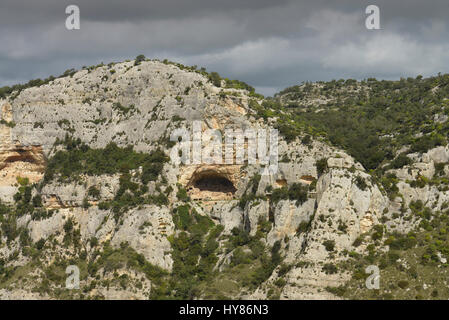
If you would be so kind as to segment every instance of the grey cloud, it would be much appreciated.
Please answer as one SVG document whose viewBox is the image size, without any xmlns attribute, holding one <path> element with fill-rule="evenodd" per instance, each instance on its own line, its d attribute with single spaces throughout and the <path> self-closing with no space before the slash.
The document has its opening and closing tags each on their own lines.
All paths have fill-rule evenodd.
<svg viewBox="0 0 449 320">
<path fill-rule="evenodd" d="M 445 0 L 421 1 L 417 0 L 399 1 L 385 0 L 375 1 L 381 10 L 381 31 L 365 30 L 365 6 L 375 2 L 364 0 L 316 1 L 270 1 L 266 0 L 236 1 L 185 0 L 129 1 L 76 1 L 81 10 L 81 31 L 69 31 L 65 29 L 65 7 L 73 1 L 32 0 L 3 0 L 0 7 L 0 86 L 60 73 L 69 68 L 132 58 L 141 53 L 149 57 L 173 59 L 188 64 L 204 66 L 225 76 L 245 81 L 267 94 L 302 81 L 330 80 L 336 78 L 361 78 L 374 77 L 392 79 L 420 74 L 427 75 L 448 72 L 449 52 L 448 48 L 449 28 L 446 18 L 449 13 L 449 3 Z"/>
</svg>

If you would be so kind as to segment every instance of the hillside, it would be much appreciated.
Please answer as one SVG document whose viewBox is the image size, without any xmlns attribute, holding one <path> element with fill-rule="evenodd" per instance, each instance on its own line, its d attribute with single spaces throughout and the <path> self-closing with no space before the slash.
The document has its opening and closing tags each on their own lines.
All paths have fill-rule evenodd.
<svg viewBox="0 0 449 320">
<path fill-rule="evenodd" d="M 149 60 L 139 56 L 136 60 L 67 71 L 64 75 L 0 90 L 0 298 L 77 299 L 339 299 L 448 298 L 449 292 L 446 288 L 448 251 L 449 177 L 448 117 L 449 113 L 449 75 L 397 81 L 353 80 L 307 83 L 285 89 L 272 98 L 264 98 L 243 82 L 223 79 L 215 73 L 166 61 Z M 278 148 L 278 171 L 269 175 L 260 175 L 265 163 L 201 164 L 177 164 L 170 159 L 176 147 L 169 137 L 178 128 L 191 129 L 195 120 L 199 122 L 203 133 L 209 130 L 278 128 L 280 134 Z M 365 287 L 365 267 L 375 265 L 381 269 L 380 290 L 370 290 Z M 81 280 L 79 290 L 66 289 L 66 267 L 78 265 Z"/>
</svg>

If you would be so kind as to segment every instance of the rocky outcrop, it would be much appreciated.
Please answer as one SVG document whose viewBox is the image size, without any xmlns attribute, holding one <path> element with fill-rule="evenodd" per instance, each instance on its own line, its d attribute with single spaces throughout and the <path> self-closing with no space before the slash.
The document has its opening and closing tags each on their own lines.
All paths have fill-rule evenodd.
<svg viewBox="0 0 449 320">
<path fill-rule="evenodd" d="M 269 201 L 260 200 L 262 201 L 253 202 L 249 203 L 245 208 L 243 217 L 245 230 L 247 230 L 252 237 L 256 234 L 259 221 L 268 221 L 269 219 L 270 205 Z"/>
<path fill-rule="evenodd" d="M 302 222 L 303 223 L 308 224 L 315 211 L 315 199 L 309 199 L 301 205 L 297 205 L 296 201 L 286 200 L 282 200 L 276 204 L 273 211 L 274 221 L 274 225 L 267 237 L 267 241 L 271 246 L 277 241 L 282 240 L 286 237 L 290 238 L 296 235 Z"/>
<path fill-rule="evenodd" d="M 111 200 L 115 195 L 119 186 L 119 174 L 112 176 L 87 176 L 83 177 L 83 183 L 76 181 L 65 183 L 54 181 L 44 185 L 40 192 L 42 196 L 45 206 L 48 208 L 54 209 L 72 207 L 78 207 L 82 206 L 84 199 L 88 200 L 91 204 L 97 204 L 101 201 Z M 98 197 L 89 196 L 88 192 L 89 188 L 94 188 L 100 192 Z"/>
<path fill-rule="evenodd" d="M 279 161 L 276 172 L 264 176 L 262 163 L 218 164 L 166 163 L 157 179 L 145 185 L 141 202 L 129 206 L 122 212 L 100 204 L 114 201 L 120 186 L 120 174 L 91 176 L 81 175 L 76 181 L 62 182 L 56 178 L 41 184 L 48 160 L 59 148 L 54 144 L 69 135 L 85 143 L 91 148 L 102 148 L 112 141 L 121 146 L 133 146 L 135 151 L 147 153 L 159 148 L 167 154 L 175 150 L 169 140 L 171 132 L 181 127 L 191 130 L 193 121 L 200 121 L 202 134 L 209 129 L 226 129 L 267 128 L 274 120 L 256 119 L 256 111 L 250 107 L 251 96 L 244 90 L 217 88 L 201 72 L 188 72 L 176 66 L 156 61 L 145 61 L 139 64 L 132 61 L 86 69 L 41 86 L 25 89 L 15 97 L 0 101 L 3 121 L 0 125 L 0 200 L 13 205 L 13 196 L 19 189 L 17 177 L 28 178 L 30 185 L 36 182 L 32 196 L 41 195 L 44 214 L 24 214 L 17 219 L 17 229 L 25 230 L 32 244 L 51 238 L 53 252 L 60 251 L 67 260 L 72 253 L 63 245 L 72 223 L 79 234 L 81 246 L 89 258 L 102 246 L 110 245 L 114 248 L 130 247 L 149 263 L 170 272 L 174 268 L 173 238 L 181 233 L 173 221 L 178 207 L 187 204 L 200 215 L 207 216 L 225 228 L 217 244 L 220 258 L 215 268 L 223 272 L 231 262 L 234 252 L 225 245 L 234 228 L 247 231 L 251 237 L 256 235 L 262 222 L 272 227 L 260 241 L 269 248 L 279 244 L 284 263 L 289 266 L 289 271 L 279 277 L 278 269 L 252 293 L 237 293 L 236 298 L 268 298 L 267 288 L 281 277 L 287 282 L 280 290 L 280 299 L 332 299 L 337 297 L 324 289 L 342 285 L 351 277 L 345 272 L 325 273 L 324 265 L 338 263 L 348 258 L 342 252 L 356 251 L 363 254 L 366 244 L 356 248 L 352 245 L 358 237 L 369 233 L 387 211 L 391 214 L 419 199 L 440 208 L 449 200 L 449 193 L 432 186 L 413 189 L 407 181 L 422 176 L 432 179 L 436 171 L 435 164 L 449 162 L 449 147 L 438 147 L 424 154 L 411 155 L 414 163 L 401 169 L 390 170 L 399 178 L 397 199 L 388 199 L 387 195 L 358 162 L 344 152 L 317 138 L 304 143 L 299 138 L 288 143 L 281 137 L 278 145 Z M 98 287 L 90 292 L 108 298 L 143 299 L 148 297 L 152 284 L 147 278 L 139 290 Z M 2 232 L 0 254 L 11 265 L 25 266 L 30 259 L 21 254 L 20 239 L 9 240 Z M 287 198 L 273 200 L 273 190 L 285 190 L 298 183 L 308 191 L 305 202 Z M 1 290 L 1 298 L 39 298 L 17 287 L 14 292 Z M 143 275 L 121 268 L 113 277 L 143 278 Z M 44 262 L 48 265 L 56 259 L 49 255 Z M 89 193 L 92 187 L 99 191 L 94 197 Z M 158 202 L 153 198 L 161 195 L 168 196 Z M 325 241 L 333 243 L 332 250 L 325 246 Z M 316 168 L 319 160 L 323 167 Z M 136 179 L 133 171 L 130 179 Z M 86 278 L 86 284 L 94 279 Z"/>
<path fill-rule="evenodd" d="M 17 177 L 27 178 L 32 183 L 38 182 L 42 179 L 45 168 L 45 158 L 41 144 L 29 145 L 23 144 L 19 141 L 13 139 L 12 132 L 15 126 L 12 108 L 9 102 L 0 102 L 1 111 L 0 136 L 0 199 L 12 202 L 12 197 L 17 190 L 15 186 L 17 183 Z"/>
</svg>

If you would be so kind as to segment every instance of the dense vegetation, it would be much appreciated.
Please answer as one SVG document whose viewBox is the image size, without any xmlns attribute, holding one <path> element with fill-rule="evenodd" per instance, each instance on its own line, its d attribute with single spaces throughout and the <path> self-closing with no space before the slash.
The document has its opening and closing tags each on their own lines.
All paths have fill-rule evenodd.
<svg viewBox="0 0 449 320">
<path fill-rule="evenodd" d="M 80 175 L 96 175 L 122 173 L 125 174 L 142 166 L 142 172 L 140 176 L 141 182 L 145 184 L 156 179 L 162 170 L 164 163 L 168 161 L 168 157 L 161 151 L 157 150 L 149 154 L 134 152 L 131 146 L 123 148 L 118 147 L 115 143 L 111 142 L 103 149 L 92 149 L 80 140 L 66 136 L 65 140 L 56 142 L 56 145 L 63 145 L 65 150 L 60 150 L 49 160 L 44 179 L 44 184 L 56 177 L 62 182 L 66 182 L 79 179 Z"/>
<path fill-rule="evenodd" d="M 199 285 L 203 281 L 210 281 L 214 274 L 213 268 L 218 260 L 216 253 L 219 246 L 217 238 L 224 228 L 220 225 L 215 226 L 209 217 L 200 215 L 188 205 L 175 208 L 173 218 L 175 225 L 181 232 L 169 238 L 172 245 L 173 251 L 172 255 L 174 262 L 173 270 L 170 279 L 165 287 L 160 287 L 152 292 L 153 299 L 192 299 L 198 297 L 200 293 Z"/>
<path fill-rule="evenodd" d="M 449 75 L 440 75 L 425 79 L 421 77 L 404 79 L 397 81 L 380 81 L 370 79 L 360 82 L 354 80 L 321 82 L 314 85 L 309 83 L 285 89 L 273 99 L 265 102 L 260 106 L 253 102 L 253 106 L 262 118 L 278 116 L 278 128 L 288 141 L 305 134 L 326 137 L 329 141 L 345 150 L 368 169 L 377 169 L 382 164 L 395 159 L 398 150 L 404 146 L 408 146 L 407 152 L 424 152 L 436 146 L 446 144 L 449 136 L 449 123 L 437 123 L 434 117 L 449 115 L 449 100 L 445 97 L 449 96 Z M 395 166 L 399 166 L 404 158 L 395 161 Z"/>
<path fill-rule="evenodd" d="M 286 186 L 273 190 L 271 197 L 271 202 L 276 203 L 281 200 L 286 200 L 288 199 L 292 201 L 296 201 L 296 204 L 299 205 L 303 204 L 307 200 L 308 190 L 308 186 L 305 186 L 299 183 L 294 183 L 288 187 Z"/>
<path fill-rule="evenodd" d="M 442 212 L 435 212 L 420 201 L 410 202 L 411 213 L 402 213 L 404 219 L 408 220 L 419 219 L 420 223 L 415 229 L 405 234 L 394 232 L 387 233 L 382 225 L 376 225 L 370 234 L 356 240 L 353 246 L 360 246 L 363 242 L 370 243 L 367 247 L 368 251 L 366 255 L 361 255 L 354 252 L 345 252 L 349 259 L 334 268 L 346 270 L 352 273 L 352 280 L 345 285 L 337 288 L 328 288 L 329 291 L 346 298 L 357 299 L 449 299 L 449 291 L 445 283 L 449 273 L 449 264 L 443 258 L 449 254 L 449 236 L 447 232 L 449 225 L 449 209 Z M 380 282 L 380 289 L 375 290 L 366 289 L 365 282 L 367 275 L 364 270 L 370 265 L 374 265 L 379 267 L 381 273 Z M 385 245 L 389 245 L 390 249 L 387 253 L 381 249 Z"/>
<path fill-rule="evenodd" d="M 14 92 L 16 92 L 16 96 L 23 90 L 32 87 L 38 87 L 47 84 L 52 81 L 58 78 L 53 76 L 49 76 L 49 77 L 43 80 L 41 79 L 37 79 L 31 80 L 28 82 L 24 84 L 17 84 L 10 87 L 11 86 L 5 86 L 0 88 L 0 98 L 4 98 Z M 62 75 L 58 77 L 59 78 L 73 75 L 75 72 L 75 70 L 71 69 L 65 71 Z"/>
<path fill-rule="evenodd" d="M 217 87 L 222 87 L 222 81 L 224 81 L 224 88 L 241 89 L 247 90 L 251 96 L 262 99 L 263 95 L 256 93 L 255 88 L 244 82 L 239 80 L 231 80 L 227 78 L 223 78 L 216 72 L 208 72 L 205 67 L 198 68 L 196 65 L 192 66 L 188 66 L 165 59 L 159 62 L 176 66 L 180 69 L 192 72 L 196 72 L 204 76 Z M 5 98 L 9 96 L 13 99 L 18 96 L 20 92 L 28 88 L 41 86 L 49 83 L 56 79 L 65 77 L 72 76 L 77 72 L 75 69 L 68 69 L 61 75 L 57 77 L 51 76 L 42 80 L 40 78 L 31 80 L 26 83 L 9 86 L 0 87 L 0 98 Z M 146 58 L 142 53 L 134 59 L 134 66 L 138 66 L 145 61 L 151 61 L 151 59 Z M 104 67 L 106 64 L 100 63 L 99 65 L 85 66 L 82 69 L 90 72 L 97 68 Z M 116 63 L 112 62 L 106 66 L 111 67 Z M 115 69 L 111 69 L 110 72 L 115 73 Z M 160 61 L 157 59 L 152 59 L 155 61 Z M 10 95 L 14 93 L 14 96 Z"/>
</svg>

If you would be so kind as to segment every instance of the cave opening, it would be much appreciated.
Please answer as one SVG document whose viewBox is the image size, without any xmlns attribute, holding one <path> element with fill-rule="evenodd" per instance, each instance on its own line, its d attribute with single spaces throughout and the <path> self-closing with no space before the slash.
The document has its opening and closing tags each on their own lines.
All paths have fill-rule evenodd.
<svg viewBox="0 0 449 320">
<path fill-rule="evenodd" d="M 18 155 L 14 155 L 7 157 L 4 161 L 5 163 L 22 162 L 26 162 L 34 164 L 38 162 L 33 155 L 30 154 L 26 152 L 19 152 L 21 151 L 17 152 L 19 153 Z"/>
<path fill-rule="evenodd" d="M 223 199 L 223 200 L 232 198 L 237 190 L 232 182 L 226 177 L 217 173 L 208 171 L 192 178 L 188 188 L 188 192 L 193 199 L 203 199 L 218 200 Z"/>
<path fill-rule="evenodd" d="M 199 179 L 194 182 L 193 186 L 201 191 L 221 192 L 225 193 L 232 192 L 230 193 L 235 193 L 236 189 L 232 183 L 232 182 L 227 179 L 223 177 L 216 176 L 214 177 L 204 177 Z"/>
</svg>

